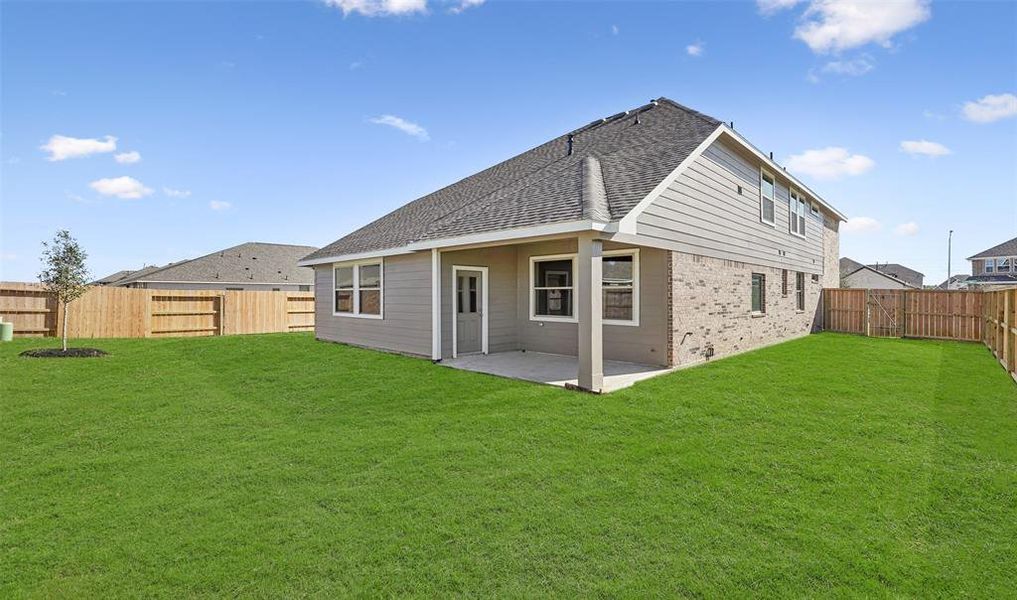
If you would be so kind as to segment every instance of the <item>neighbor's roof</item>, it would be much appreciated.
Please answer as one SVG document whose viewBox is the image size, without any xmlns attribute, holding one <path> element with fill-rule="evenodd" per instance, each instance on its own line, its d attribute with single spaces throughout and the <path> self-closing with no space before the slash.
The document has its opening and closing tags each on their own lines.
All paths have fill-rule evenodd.
<svg viewBox="0 0 1017 600">
<path fill-rule="evenodd" d="M 955 275 L 952 275 L 949 279 L 944 281 L 936 286 L 939 289 L 948 289 L 949 284 L 956 283 L 964 283 L 971 276 L 964 274 L 959 274 Z"/>
<path fill-rule="evenodd" d="M 142 281 L 181 282 L 263 283 L 270 284 L 296 284 L 305 285 L 313 283 L 313 272 L 309 269 L 297 266 L 297 261 L 315 248 L 308 246 L 253 242 L 248 242 L 200 257 L 175 263 L 162 267 L 148 267 L 115 282 L 116 286 Z"/>
<path fill-rule="evenodd" d="M 967 258 L 967 260 L 986 258 L 991 258 L 999 256 L 1017 256 L 1017 237 L 1012 239 Z"/>
<path fill-rule="evenodd" d="M 93 280 L 92 285 L 104 285 L 113 283 L 133 273 L 131 270 L 121 270 L 94 281 Z"/>
<path fill-rule="evenodd" d="M 897 263 L 878 263 L 865 265 L 876 270 L 908 283 L 917 287 L 921 287 L 924 279 L 924 274 Z"/>
<path fill-rule="evenodd" d="M 866 266 L 865 265 L 847 257 L 841 257 L 839 263 L 840 277 L 842 278 L 853 273 L 862 268 Z"/>
<path fill-rule="evenodd" d="M 592 218 L 599 220 L 618 219 L 625 215 L 717 128 L 720 121 L 663 98 L 647 105 L 597 121 L 559 137 L 412 202 L 308 256 L 306 260 L 401 247 L 418 241 Z M 567 154 L 571 136 L 574 152 Z"/>
<path fill-rule="evenodd" d="M 921 288 L 921 283 L 916 283 L 900 277 L 896 276 L 889 272 L 882 271 L 875 268 L 875 265 L 865 265 L 846 257 L 842 257 L 839 264 L 840 268 L 840 276 L 841 280 L 861 270 L 869 271 L 885 278 L 891 280 L 901 283 L 909 287 L 917 288 Z M 925 276 L 919 273 L 920 278 Z"/>
</svg>

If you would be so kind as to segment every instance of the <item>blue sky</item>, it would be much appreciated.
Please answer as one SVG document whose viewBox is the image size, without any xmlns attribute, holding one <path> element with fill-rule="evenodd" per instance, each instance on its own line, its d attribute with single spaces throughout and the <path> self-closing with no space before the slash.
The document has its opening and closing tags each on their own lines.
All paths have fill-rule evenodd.
<svg viewBox="0 0 1017 600">
<path fill-rule="evenodd" d="M 841 253 L 862 261 L 897 261 L 923 271 L 929 284 L 945 279 L 947 230 L 955 229 L 953 272 L 967 272 L 965 257 L 1017 235 L 1017 4 L 1008 2 L 927 3 L 917 0 L 875 4 L 846 0 L 697 3 L 336 0 L 330 2 L 2 2 L 0 102 L 0 278 L 32 281 L 39 269 L 40 242 L 66 227 L 86 246 L 94 275 L 188 258 L 249 240 L 324 245 L 402 204 L 587 122 L 666 96 L 728 122 L 794 172 L 852 219 L 841 235 Z"/>
</svg>

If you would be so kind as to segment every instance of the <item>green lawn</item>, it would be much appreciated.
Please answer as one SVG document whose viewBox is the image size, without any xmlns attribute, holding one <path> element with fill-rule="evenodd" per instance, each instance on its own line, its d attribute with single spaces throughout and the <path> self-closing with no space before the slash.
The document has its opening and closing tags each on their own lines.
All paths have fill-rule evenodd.
<svg viewBox="0 0 1017 600">
<path fill-rule="evenodd" d="M 595 396 L 438 367 L 429 362 L 318 342 L 310 336 L 281 334 L 230 338 L 89 341 L 113 353 L 106 359 L 22 359 L 16 353 L 55 340 L 17 340 L 0 348 L 0 596 L 252 596 L 387 595 L 610 596 L 1012 596 L 1017 566 L 1017 386 L 981 345 L 946 342 L 878 340 L 825 333 L 662 377 L 610 395 Z"/>
</svg>

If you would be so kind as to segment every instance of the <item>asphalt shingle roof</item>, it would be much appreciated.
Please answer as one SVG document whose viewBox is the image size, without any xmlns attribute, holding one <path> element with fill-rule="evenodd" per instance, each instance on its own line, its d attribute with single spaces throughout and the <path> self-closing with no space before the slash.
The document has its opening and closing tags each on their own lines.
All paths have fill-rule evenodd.
<svg viewBox="0 0 1017 600">
<path fill-rule="evenodd" d="M 307 260 L 402 247 L 415 242 L 536 225 L 596 218 L 621 219 L 720 125 L 719 121 L 663 97 L 642 107 L 603 119 L 561 136 L 410 203 L 307 256 Z M 571 141 L 573 153 L 567 152 Z"/>
<path fill-rule="evenodd" d="M 316 249 L 310 246 L 249 242 L 196 258 L 160 267 L 147 267 L 113 283 L 119 285 L 142 281 L 252 283 L 309 285 L 313 283 L 313 273 L 310 269 L 297 266 L 297 260 Z"/>
<path fill-rule="evenodd" d="M 1017 237 L 988 249 L 968 258 L 968 260 L 1001 256 L 1017 256 Z"/>
<path fill-rule="evenodd" d="M 917 287 L 922 287 L 924 279 L 924 274 L 897 263 L 878 263 L 866 265 L 871 268 Z"/>
</svg>

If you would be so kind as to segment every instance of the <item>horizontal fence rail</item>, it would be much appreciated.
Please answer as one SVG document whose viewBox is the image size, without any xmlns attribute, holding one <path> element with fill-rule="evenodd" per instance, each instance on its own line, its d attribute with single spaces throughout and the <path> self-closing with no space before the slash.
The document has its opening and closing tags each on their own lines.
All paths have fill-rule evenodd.
<svg viewBox="0 0 1017 600">
<path fill-rule="evenodd" d="M 68 336 L 74 338 L 207 336 L 298 331 L 312 331 L 314 327 L 314 294 L 309 292 L 263 291 L 177 290 L 143 289 L 93 286 L 80 298 L 68 304 L 66 315 L 53 294 L 36 284 L 18 283 L 0 283 L 0 318 L 13 323 L 15 336 L 59 336 L 63 319 L 67 319 Z"/>
<path fill-rule="evenodd" d="M 823 328 L 828 331 L 851 333 L 874 337 L 908 337 L 983 342 L 999 360 L 1002 366 L 1017 380 L 1017 288 L 987 291 L 965 290 L 921 290 L 835 289 L 823 289 Z"/>
</svg>

